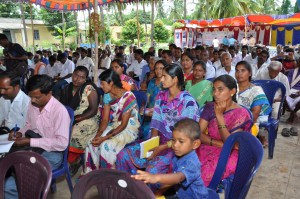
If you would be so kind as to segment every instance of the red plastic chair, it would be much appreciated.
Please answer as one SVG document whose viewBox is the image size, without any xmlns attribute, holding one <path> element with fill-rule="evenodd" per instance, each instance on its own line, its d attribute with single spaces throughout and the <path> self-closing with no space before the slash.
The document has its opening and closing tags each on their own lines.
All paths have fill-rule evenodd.
<svg viewBox="0 0 300 199">
<path fill-rule="evenodd" d="M 6 155 L 0 162 L 0 199 L 4 198 L 4 191 L 5 177 L 7 172 L 10 168 L 14 168 L 15 175 L 17 187 L 19 198 L 26 199 L 40 199 L 38 198 L 46 199 L 48 194 L 51 182 L 52 176 L 52 172 L 51 167 L 47 160 L 37 153 L 28 151 L 19 151 Z"/>
<path fill-rule="evenodd" d="M 152 192 L 148 186 L 141 181 L 137 181 L 129 176 L 131 175 L 125 172 L 111 169 L 102 169 L 98 170 L 95 170 L 82 177 L 75 186 L 72 195 L 71 199 L 81 199 L 85 198 L 85 195 L 91 187 L 96 186 L 98 191 L 98 198 L 109 199 L 155 199 L 155 195 Z"/>
</svg>

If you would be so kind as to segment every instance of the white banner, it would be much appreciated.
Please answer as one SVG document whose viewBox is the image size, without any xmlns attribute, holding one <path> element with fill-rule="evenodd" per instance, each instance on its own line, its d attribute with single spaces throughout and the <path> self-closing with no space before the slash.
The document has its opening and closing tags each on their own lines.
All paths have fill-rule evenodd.
<svg viewBox="0 0 300 199">
<path fill-rule="evenodd" d="M 175 45 L 182 48 L 182 47 L 181 43 L 182 45 L 181 38 L 182 29 L 175 29 L 174 33 L 175 35 L 174 34 L 175 38 L 174 41 Z"/>
</svg>

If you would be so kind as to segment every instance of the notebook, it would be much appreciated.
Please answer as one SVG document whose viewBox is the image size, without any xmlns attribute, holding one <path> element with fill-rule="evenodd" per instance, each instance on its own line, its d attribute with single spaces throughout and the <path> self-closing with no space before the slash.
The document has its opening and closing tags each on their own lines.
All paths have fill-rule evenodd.
<svg viewBox="0 0 300 199">
<path fill-rule="evenodd" d="M 159 146 L 159 136 L 155 136 L 157 137 L 154 137 L 150 139 L 140 143 L 140 156 L 141 160 L 143 158 L 147 158 L 151 156 L 152 152 L 153 151 L 149 151 L 152 149 L 158 146 Z"/>
<path fill-rule="evenodd" d="M 10 134 L 3 134 L 5 135 L 0 135 L 0 153 L 5 153 L 9 152 L 9 151 L 12 146 L 14 142 L 15 141 L 8 141 L 8 135 Z"/>
</svg>

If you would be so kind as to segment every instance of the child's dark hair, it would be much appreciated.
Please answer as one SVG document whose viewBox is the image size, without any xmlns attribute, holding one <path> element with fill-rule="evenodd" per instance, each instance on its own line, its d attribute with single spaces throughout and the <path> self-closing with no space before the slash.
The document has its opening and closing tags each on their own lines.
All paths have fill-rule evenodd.
<svg viewBox="0 0 300 199">
<path fill-rule="evenodd" d="M 200 128 L 199 123 L 194 120 L 189 118 L 185 118 L 177 122 L 174 127 L 174 130 L 182 132 L 185 134 L 192 140 L 200 139 Z"/>
</svg>

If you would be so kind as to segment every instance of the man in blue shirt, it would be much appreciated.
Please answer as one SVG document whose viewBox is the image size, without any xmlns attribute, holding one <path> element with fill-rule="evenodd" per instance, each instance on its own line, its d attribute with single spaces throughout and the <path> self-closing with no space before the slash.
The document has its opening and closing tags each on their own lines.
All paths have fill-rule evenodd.
<svg viewBox="0 0 300 199">
<path fill-rule="evenodd" d="M 227 36 L 225 36 L 222 41 L 223 45 L 224 45 L 228 46 L 229 44 L 229 42 Z"/>
<path fill-rule="evenodd" d="M 175 156 L 172 161 L 172 166 L 173 173 L 167 174 L 151 174 L 147 172 L 141 171 L 137 171 L 137 175 L 133 175 L 132 177 L 138 180 L 142 180 L 146 183 L 156 184 L 157 183 L 161 183 L 162 185 L 161 189 L 165 189 L 172 186 L 175 190 L 176 193 L 171 198 L 186 199 L 190 198 L 197 199 L 208 199 L 208 192 L 201 177 L 201 164 L 197 155 L 195 149 L 199 147 L 201 143 L 200 138 L 200 127 L 198 123 L 192 119 L 186 118 L 176 123 L 174 127 L 172 140 L 167 143 L 167 146 L 172 148 L 174 152 Z"/>
</svg>

